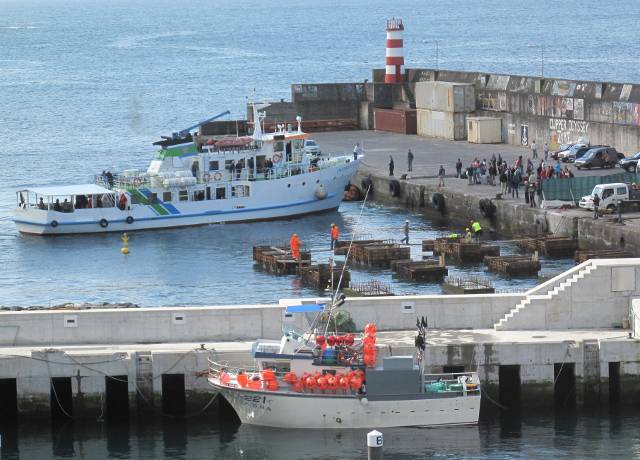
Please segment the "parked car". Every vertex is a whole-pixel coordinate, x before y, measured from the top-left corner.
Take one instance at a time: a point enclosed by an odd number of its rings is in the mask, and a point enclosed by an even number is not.
[[[638,202],[640,199],[640,191],[624,183],[610,183],[608,184],[600,184],[596,185],[590,195],[583,196],[579,203],[579,207],[586,209],[593,210],[593,197],[597,194],[600,198],[599,208],[602,209],[616,210],[619,202],[625,203]]]
[[[640,151],[632,156],[624,158],[618,161],[618,165],[626,171],[628,172],[632,172],[636,171],[637,164],[640,159]]]
[[[575,166],[579,169],[585,168],[590,169],[594,167],[600,167],[604,169],[608,167],[613,168],[619,161],[625,157],[623,153],[617,151],[614,147],[597,147],[589,150],[579,159],[575,160]]]
[[[567,144],[561,144],[558,150],[557,150],[550,152],[551,159],[552,158],[556,160],[558,159],[560,154],[569,150],[575,144],[571,143]]]
[[[314,156],[318,156],[321,155],[321,150],[319,145],[314,140],[310,139],[306,139],[304,142],[303,148],[303,152]]]
[[[569,157],[571,157],[575,158],[575,155],[578,149],[584,149],[588,150],[590,148],[587,144],[583,144],[579,143],[577,144],[573,144],[569,149],[562,151],[557,154],[557,159],[562,161],[563,162],[567,162]]]

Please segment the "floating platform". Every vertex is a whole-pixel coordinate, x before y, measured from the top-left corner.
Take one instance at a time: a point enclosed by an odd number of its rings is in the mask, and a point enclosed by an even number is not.
[[[622,250],[612,249],[607,249],[603,250],[576,250],[574,258],[578,263],[584,262],[590,259],[604,259],[623,258],[627,258],[632,257],[630,254]]]
[[[489,279],[484,278],[470,277],[471,278],[453,277],[447,277],[442,285],[442,290],[444,294],[452,294],[456,295],[463,294],[490,294],[495,293],[495,289]]]
[[[422,240],[422,252],[433,252],[434,250],[434,240]]]
[[[381,243],[383,244],[357,245],[353,245],[351,252],[353,262],[357,264],[372,267],[381,267],[390,268],[392,260],[405,260],[410,259],[410,247],[392,243]]]
[[[391,261],[391,268],[398,276],[398,277],[412,281],[428,281],[441,282],[448,273],[448,269],[437,259],[430,260],[419,261],[407,260]]]
[[[334,255],[346,255],[350,244],[350,240],[339,240],[335,243],[334,250]],[[378,239],[364,239],[360,240],[354,240],[352,246],[352,253],[353,251],[353,247],[357,245],[384,244],[384,240]]]
[[[268,272],[280,275],[290,275],[297,274],[302,268],[311,266],[311,251],[300,251],[300,260],[294,259],[289,248],[263,245],[253,247],[253,258],[262,269]]]
[[[545,237],[526,238],[515,242],[521,248],[531,252],[537,251],[544,256],[552,258],[572,258],[578,248],[578,240],[570,237],[562,236],[543,236]]]
[[[470,262],[482,262],[486,256],[500,256],[500,247],[496,245],[489,245],[484,243],[468,242],[461,240],[449,238],[439,238],[433,241],[434,245],[433,250],[434,254],[444,254],[445,256],[452,257],[463,263]]]
[[[375,280],[364,282],[352,282],[349,287],[342,290],[343,293],[348,297],[370,297],[391,296],[395,295],[390,285],[389,284],[380,282]]]
[[[344,264],[338,264],[334,265],[332,270],[329,264],[319,264],[300,268],[299,273],[302,284],[308,287],[321,291],[331,287],[332,273],[333,270],[333,283],[335,287],[342,276],[341,287],[349,287],[350,281],[350,273],[347,269],[343,271]]]
[[[522,256],[518,255],[502,256],[489,256],[485,257],[484,262],[490,271],[500,272],[512,276],[537,275],[541,268],[541,264],[536,253],[532,256]]]

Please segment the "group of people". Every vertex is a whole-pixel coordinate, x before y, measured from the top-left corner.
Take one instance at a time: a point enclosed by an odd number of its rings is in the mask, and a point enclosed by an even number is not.
[[[474,239],[478,241],[483,232],[481,225],[477,220],[471,219],[469,221],[468,227],[465,228],[465,232],[464,236],[458,233],[450,233],[446,238],[453,240],[457,240],[464,239],[464,242],[471,243]]]
[[[511,165],[499,155],[494,155],[488,162],[485,158],[481,161],[476,157],[465,170],[468,185],[482,184],[485,180],[487,185],[497,186],[498,180],[501,187],[501,193],[506,194],[519,199],[520,187],[524,188],[525,201],[532,207],[536,206],[536,195],[542,195],[541,182],[551,178],[557,178],[561,179],[574,177],[568,166],[562,167],[558,160],[554,165],[547,164],[547,159],[542,159],[536,168],[531,158],[525,161],[521,154]],[[462,170],[462,162],[459,157],[456,163],[456,177],[462,179],[465,175]]]
[[[109,171],[107,171],[103,170],[101,176],[103,185],[108,187],[109,189],[113,188],[114,184],[114,178],[113,174]]]

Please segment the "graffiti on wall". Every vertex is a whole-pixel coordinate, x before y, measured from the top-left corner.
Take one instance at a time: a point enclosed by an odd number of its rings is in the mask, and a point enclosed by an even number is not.
[[[589,136],[589,122],[577,120],[573,120],[550,118],[549,123],[550,139],[549,143],[551,149],[557,149],[560,144],[567,144],[582,140],[588,140]]]
[[[575,115],[575,108],[578,103],[582,109],[582,118],[584,118],[584,101],[581,99],[576,99],[568,97],[541,95],[529,95],[527,99],[527,105],[526,109],[529,114],[540,116],[547,116],[557,118],[577,118]]]
[[[478,92],[478,99],[479,105],[483,110],[500,111],[507,111],[507,96],[506,92]]]

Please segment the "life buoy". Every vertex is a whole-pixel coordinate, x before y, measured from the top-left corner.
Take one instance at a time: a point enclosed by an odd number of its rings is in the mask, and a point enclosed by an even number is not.
[[[479,201],[479,207],[481,212],[484,217],[490,218],[494,217],[496,211],[496,207],[494,203],[489,199],[484,198]]]
[[[280,163],[280,162],[282,159],[282,155],[278,153],[275,153],[272,157],[273,164],[274,163]]]
[[[445,208],[445,197],[440,193],[434,193],[432,197],[432,203],[433,207],[437,209],[440,213],[444,212]]]
[[[214,177],[215,182],[216,181],[220,181],[222,177],[222,174],[220,172],[216,172],[213,177]]]
[[[127,218],[125,220],[127,224],[132,224],[134,222],[134,218],[131,216],[127,216]]]
[[[401,192],[400,184],[397,180],[393,180],[389,182],[389,190],[393,198],[394,197],[399,197]]]
[[[52,220],[50,224],[52,228],[54,228],[58,227],[59,224],[58,221],[54,220]]]
[[[133,180],[133,185],[136,187],[140,186],[142,182],[140,178],[139,177],[135,177]]]
[[[105,219],[104,218],[99,221],[99,225],[103,228],[107,228],[109,224],[109,222]]]

